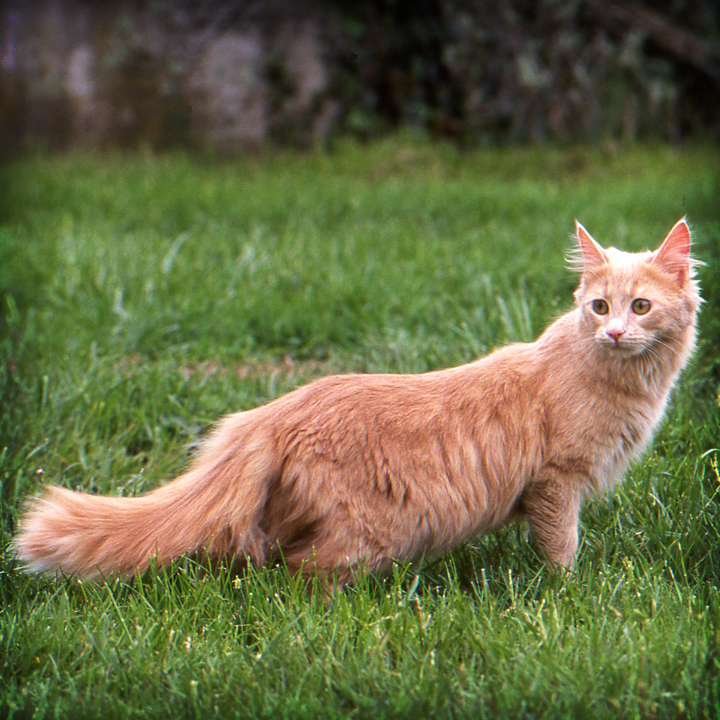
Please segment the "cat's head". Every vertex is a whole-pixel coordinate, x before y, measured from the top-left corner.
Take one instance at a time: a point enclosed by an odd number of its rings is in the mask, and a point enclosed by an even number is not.
[[[684,217],[672,229],[658,249],[652,252],[630,253],[600,246],[580,223],[576,223],[577,252],[572,264],[581,272],[581,282],[574,295],[586,328],[601,349],[619,356],[632,356],[639,355],[674,339],[682,341],[688,328],[694,327],[694,319],[700,299],[694,276],[695,262],[690,253],[692,236]]]

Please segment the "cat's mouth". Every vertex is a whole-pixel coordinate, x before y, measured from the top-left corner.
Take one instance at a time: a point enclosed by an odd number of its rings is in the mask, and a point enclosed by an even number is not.
[[[639,339],[628,336],[624,336],[615,338],[605,335],[603,335],[598,338],[599,343],[603,349],[615,355],[629,357],[641,354],[646,348],[646,344]]]

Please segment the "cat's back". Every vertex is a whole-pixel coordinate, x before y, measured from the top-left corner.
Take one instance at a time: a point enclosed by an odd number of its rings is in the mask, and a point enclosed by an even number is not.
[[[488,426],[499,427],[517,437],[530,425],[537,424],[535,419],[543,373],[534,344],[517,344],[504,347],[474,362],[444,370],[415,374],[354,374],[327,376],[297,389],[262,408],[280,434],[293,440],[310,437],[315,442],[363,445],[373,438],[402,442],[406,448],[427,444],[430,438],[473,438],[484,432]]]

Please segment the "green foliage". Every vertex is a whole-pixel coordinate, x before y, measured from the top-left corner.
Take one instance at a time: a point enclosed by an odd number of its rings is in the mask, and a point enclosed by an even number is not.
[[[7,717],[400,718],[423,717],[715,717],[720,699],[718,552],[720,545],[720,413],[718,409],[718,222],[712,148],[531,149],[466,152],[405,136],[365,147],[341,143],[332,154],[273,154],[217,164],[178,154],[36,156],[4,167],[8,211],[0,235],[15,272],[2,287],[4,320],[0,362],[0,533],[0,708]],[[395,569],[389,578],[359,576],[353,586],[335,593],[288,575],[283,567],[251,568],[244,574],[189,559],[133,579],[95,583],[24,576],[14,564],[8,545],[24,500],[47,481],[95,492],[135,495],[180,472],[202,434],[224,413],[253,407],[321,374],[350,371],[419,371],[467,361],[505,342],[531,339],[570,304],[575,280],[562,266],[575,216],[602,242],[633,250],[657,246],[677,218],[687,213],[695,232],[704,298],[699,352],[679,388],[653,448],[612,496],[593,500],[584,512],[579,568],[570,576],[554,574],[525,540],[522,528],[511,527],[467,544],[445,557]]]
[[[701,268],[699,273],[703,297],[706,303],[702,316],[701,330],[703,359],[715,380],[720,380],[720,224],[716,223],[708,225],[699,245],[701,254],[706,264]]]

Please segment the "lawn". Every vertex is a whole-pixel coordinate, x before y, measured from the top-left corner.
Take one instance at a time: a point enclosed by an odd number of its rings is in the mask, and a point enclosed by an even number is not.
[[[229,160],[172,153],[28,155],[3,166],[0,214],[0,481],[2,485],[0,564],[0,717],[27,718],[558,718],[687,718],[720,716],[720,407],[720,219],[717,147],[632,146],[464,149],[400,136],[365,146],[348,143],[310,152],[275,151]],[[570,575],[555,574],[527,543],[523,527],[510,527],[423,563],[397,566],[389,577],[364,576],[331,597],[277,566],[236,575],[226,566],[207,570],[202,560],[187,559],[128,580],[29,577],[17,569],[8,545],[25,499],[47,481],[92,492],[135,496],[186,468],[199,439],[221,415],[259,405],[315,377],[342,372],[419,372],[469,361],[507,342],[533,340],[552,319],[571,306],[575,280],[564,264],[576,216],[599,241],[633,251],[657,246],[674,223],[686,213],[695,235],[704,298],[699,350],[677,389],[653,448],[611,496],[594,500],[583,511],[578,569]]]

